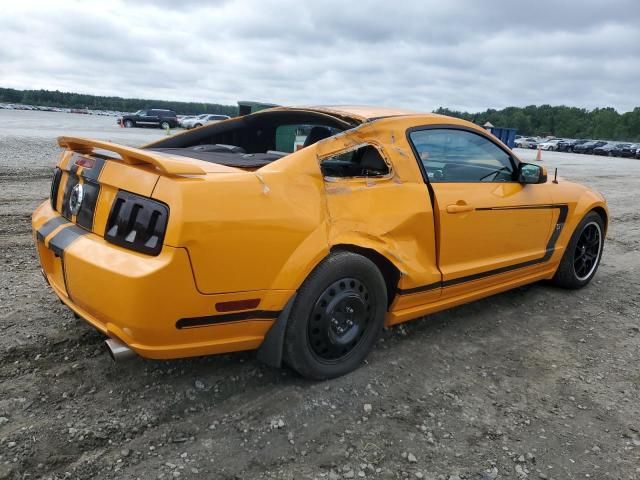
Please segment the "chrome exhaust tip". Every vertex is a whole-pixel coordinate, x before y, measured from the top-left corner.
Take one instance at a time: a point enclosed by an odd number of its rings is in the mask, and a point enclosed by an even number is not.
[[[135,352],[119,340],[112,338],[110,338],[105,341],[109,354],[114,361],[118,362],[135,357],[136,356]]]

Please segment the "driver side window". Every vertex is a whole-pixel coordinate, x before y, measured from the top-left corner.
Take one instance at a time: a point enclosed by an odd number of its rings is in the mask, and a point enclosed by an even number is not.
[[[447,182],[452,183],[473,182],[508,182],[515,181],[515,167],[510,155],[495,144],[481,135],[469,131],[453,129],[426,129],[410,132],[410,138],[424,167],[430,182]]]

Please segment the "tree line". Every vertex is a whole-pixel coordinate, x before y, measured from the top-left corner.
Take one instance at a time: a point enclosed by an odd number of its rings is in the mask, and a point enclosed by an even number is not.
[[[518,107],[510,107],[499,110],[491,109],[478,113],[471,113],[456,111],[441,107],[434,112],[468,120],[483,126],[487,121],[497,127],[507,127],[516,128],[519,134],[534,136],[544,136],[551,135],[564,138],[614,140],[629,141],[640,141],[640,107],[636,107],[631,111],[620,114],[613,107],[598,108],[591,110],[573,107],[544,105],[538,106],[533,105],[522,108]]]
[[[238,106],[207,103],[141,99],[91,95],[67,92],[44,90],[20,90],[8,88],[0,88],[0,102],[22,104],[36,106],[98,110],[108,110],[124,112],[132,112],[143,109],[152,108],[170,109],[184,115],[208,113],[233,116],[238,114]]]
[[[463,112],[441,107],[434,112],[468,120],[480,125],[490,121],[494,126],[516,128],[520,135],[545,136],[549,135],[568,138],[586,138],[612,140],[640,141],[640,106],[631,111],[620,114],[612,107],[598,108],[591,110],[575,107],[543,105],[539,106],[532,105],[525,107],[510,107],[499,110],[491,109],[478,113]],[[76,93],[46,90],[20,90],[0,87],[0,102],[41,106],[131,112],[148,108],[161,108],[173,110],[182,115],[211,113],[235,116],[238,112],[237,106],[206,103],[140,99],[89,95]]]

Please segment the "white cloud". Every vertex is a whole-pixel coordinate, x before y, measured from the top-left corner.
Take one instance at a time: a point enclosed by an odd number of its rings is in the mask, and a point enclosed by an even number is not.
[[[0,51],[0,86],[18,88],[46,88],[97,94],[234,104],[240,98],[288,104],[365,103],[429,110],[439,106],[470,110],[545,103],[587,107],[613,106],[624,112],[640,104],[640,4],[636,0],[600,1],[478,2],[474,0],[425,1],[307,2],[266,0],[186,1],[87,1],[60,0],[10,2],[4,6],[0,22],[3,47]]]

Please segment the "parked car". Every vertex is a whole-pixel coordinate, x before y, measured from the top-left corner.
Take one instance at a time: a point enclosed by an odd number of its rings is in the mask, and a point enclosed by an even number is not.
[[[189,119],[183,120],[182,125],[183,127],[188,129],[200,127],[206,124],[217,122],[231,118],[227,115],[213,114],[204,114]]]
[[[618,144],[616,148],[612,152],[613,156],[619,157],[634,158],[636,150],[640,147],[640,145],[636,144],[626,143]]]
[[[539,149],[551,151],[557,150],[558,145],[561,141],[561,139],[550,139],[552,140],[547,140],[543,142],[538,143]]]
[[[640,158],[640,145],[638,145],[638,149],[637,147],[635,154],[635,158]]]
[[[572,152],[574,147],[585,143],[589,140],[575,139],[565,139],[558,143],[557,147],[557,151],[566,152]]]
[[[602,141],[588,141],[578,145],[573,146],[573,152],[576,153],[589,154],[593,154],[594,149],[606,144],[608,142]]]
[[[165,129],[178,127],[177,115],[173,110],[157,109],[149,109],[147,110],[140,110],[130,115],[125,115],[118,119],[118,124],[119,124],[127,128],[138,127],[157,127]]]
[[[521,137],[523,138],[516,139],[514,142],[514,146],[518,148],[523,148],[528,149],[537,148],[538,142],[535,138],[529,137]]]
[[[177,116],[178,120],[178,126],[184,128],[184,122],[185,122],[194,118],[196,117],[192,115],[184,116],[179,115]]]
[[[58,138],[64,150],[56,168],[49,199],[36,208],[31,220],[44,277],[64,304],[106,336],[114,359],[136,353],[154,360],[258,349],[258,358],[278,367],[283,361],[304,376],[316,379],[336,377],[360,367],[384,326],[390,326],[545,278],[564,288],[582,288],[592,280],[600,263],[608,216],[605,199],[596,191],[573,182],[552,183],[543,164],[527,164],[495,137],[474,123],[454,118],[403,110],[361,107],[274,108],[171,136],[139,149],[75,136]],[[310,127],[301,149],[293,150],[297,126]]]
[[[610,156],[614,156],[613,152],[618,146],[618,144],[609,142],[602,145],[593,149],[593,155]]]

